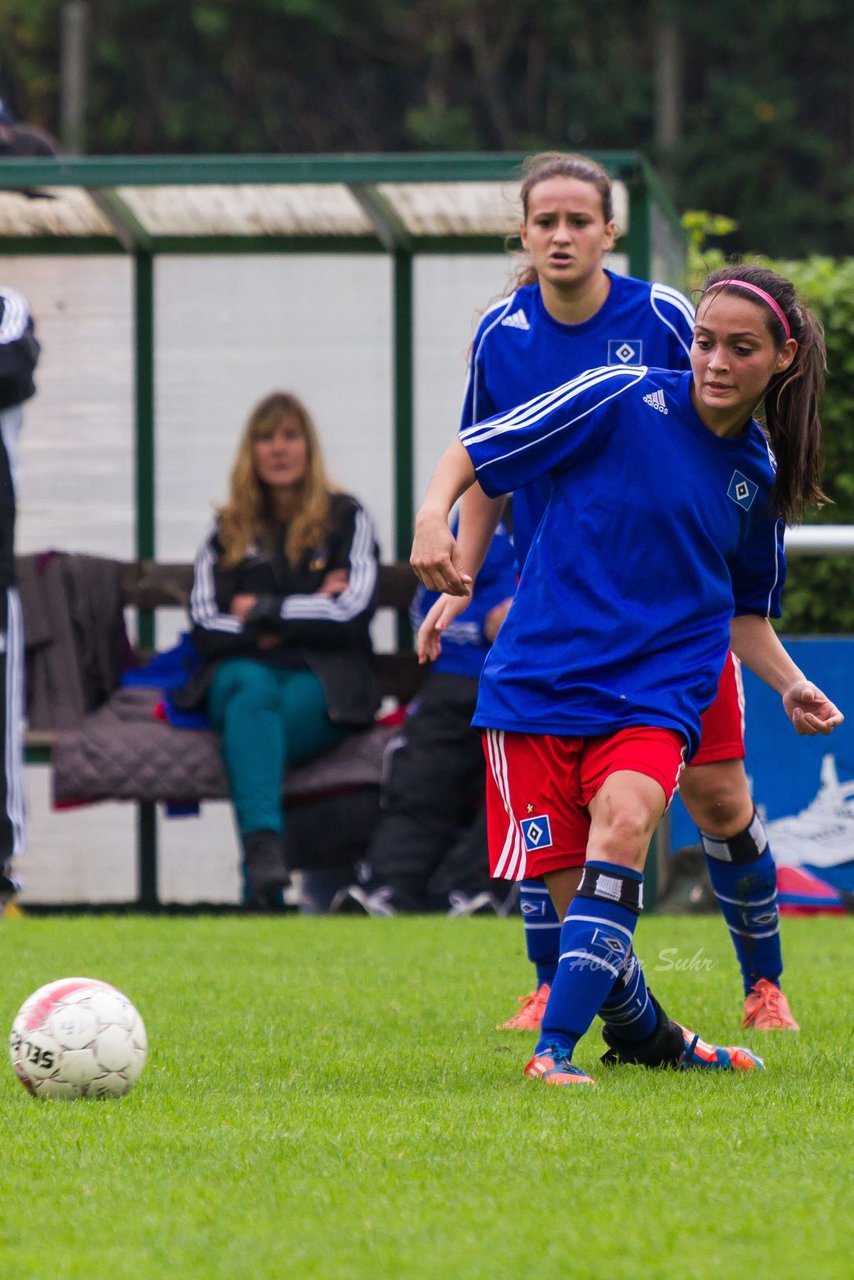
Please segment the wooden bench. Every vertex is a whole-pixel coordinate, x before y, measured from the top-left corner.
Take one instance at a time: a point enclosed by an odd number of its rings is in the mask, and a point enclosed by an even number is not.
[[[408,611],[417,583],[409,564],[393,563],[380,566],[376,616],[391,615],[397,647],[393,651],[374,654],[377,679],[382,696],[402,705],[409,701],[417,690],[422,674],[411,646]],[[134,561],[120,564],[121,595],[124,606],[137,609],[139,644],[136,655],[141,664],[152,654],[153,619],[157,610],[167,608],[186,610],[193,577],[193,564]],[[157,803],[150,801],[135,802],[137,813],[137,899],[134,905],[145,910],[156,910],[161,906],[158,894],[157,858]],[[25,763],[50,765],[57,733],[54,729],[28,730],[25,737]]]

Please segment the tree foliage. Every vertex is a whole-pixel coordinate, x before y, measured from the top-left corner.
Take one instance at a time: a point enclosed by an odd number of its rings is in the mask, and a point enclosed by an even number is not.
[[[774,0],[750,7],[741,0],[715,0],[707,6],[683,6],[671,0],[613,0],[607,7],[585,0],[195,0],[90,0],[91,35],[87,146],[95,153],[300,152],[443,150],[529,150],[545,146],[638,149],[671,175],[678,205],[731,209],[740,219],[736,248],[799,256],[816,251],[842,253],[854,206],[854,93],[848,53],[854,33],[854,9],[847,0]],[[58,131],[60,0],[5,0],[0,11],[0,77],[20,116]],[[682,139],[668,155],[655,154],[655,84],[663,21],[675,22],[681,43]]]
[[[824,489],[833,503],[810,517],[809,523],[854,524],[854,257],[836,261],[823,257],[812,257],[802,261],[773,262],[768,264],[794,281],[800,295],[824,323],[827,352],[827,388],[822,414],[826,452]],[[840,633],[854,634],[854,558],[823,557],[814,559],[790,559],[781,630],[790,633],[831,634]]]

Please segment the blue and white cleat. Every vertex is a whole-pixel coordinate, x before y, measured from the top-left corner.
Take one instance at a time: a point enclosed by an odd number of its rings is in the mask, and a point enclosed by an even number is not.
[[[573,1085],[594,1085],[595,1081],[579,1068],[572,1064],[570,1056],[562,1046],[547,1044],[528,1062],[524,1070],[525,1077],[537,1079],[548,1085],[568,1086]]]
[[[732,1071],[764,1070],[764,1061],[745,1047],[718,1047],[705,1042],[696,1034],[680,1026],[683,1038],[684,1048],[678,1064],[679,1069],[706,1069]]]

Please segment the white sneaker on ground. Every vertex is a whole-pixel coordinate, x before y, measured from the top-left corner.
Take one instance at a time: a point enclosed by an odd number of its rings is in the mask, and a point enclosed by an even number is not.
[[[499,915],[499,902],[491,893],[484,891],[472,896],[467,895],[459,891],[452,891],[449,896],[450,907],[447,914],[452,917],[466,917],[490,914]]]
[[[392,900],[392,890],[384,887],[370,893],[358,885],[350,885],[338,891],[330,903],[330,914],[349,914],[379,917],[392,917],[398,914]]]

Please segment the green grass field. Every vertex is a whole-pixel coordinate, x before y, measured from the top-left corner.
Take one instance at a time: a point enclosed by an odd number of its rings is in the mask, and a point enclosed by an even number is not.
[[[765,1054],[767,1072],[733,1077],[602,1068],[596,1089],[548,1089],[521,1076],[534,1038],[492,1029],[531,983],[518,920],[79,917],[0,920],[5,1026],[29,992],[53,978],[79,974],[104,978],[127,992],[145,1018],[151,1046],[148,1064],[136,1091],[120,1102],[45,1102],[29,1098],[8,1067],[1,1071],[0,1275],[20,1280],[313,1277],[440,1280],[696,1276],[848,1277],[852,1263],[852,1109],[850,975],[854,961],[854,920],[786,921],[787,991],[803,1032],[773,1036],[739,1032],[740,988],[728,937],[717,917],[643,919],[637,943],[651,984],[674,1015],[719,1043],[747,1043]],[[579,1064],[594,1069],[603,1046],[593,1030],[579,1046]]]

